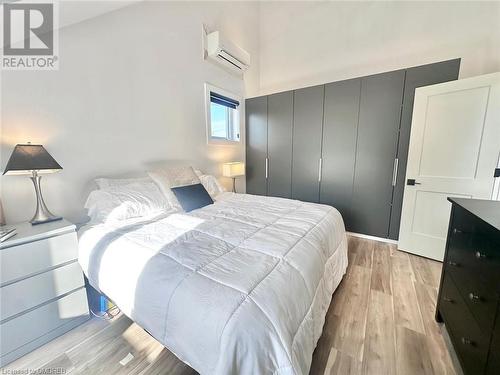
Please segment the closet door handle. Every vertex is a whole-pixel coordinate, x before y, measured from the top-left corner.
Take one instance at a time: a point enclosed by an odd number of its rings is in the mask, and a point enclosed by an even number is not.
[[[463,337],[461,339],[462,344],[471,346],[475,346],[474,342],[471,340],[467,338]]]
[[[481,297],[477,294],[473,293],[475,292],[470,292],[468,296],[471,301],[475,302],[479,302],[481,301]]]
[[[398,169],[399,159],[397,158],[394,159],[393,169],[392,182],[392,186],[396,186],[397,181]]]
[[[265,178],[268,179],[269,165],[269,160],[266,156],[265,161]]]
[[[475,256],[478,259],[486,258],[487,257],[486,254],[479,251],[476,251]]]
[[[319,159],[318,172],[318,182],[321,182],[322,174],[322,158]]]

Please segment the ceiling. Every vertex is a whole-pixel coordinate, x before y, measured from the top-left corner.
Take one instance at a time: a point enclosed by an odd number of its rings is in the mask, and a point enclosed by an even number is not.
[[[75,1],[69,0],[59,1],[59,28],[61,28],[93,18],[116,10],[142,1],[143,0],[129,0],[125,1],[115,0],[102,0],[98,1],[92,0],[79,0]]]

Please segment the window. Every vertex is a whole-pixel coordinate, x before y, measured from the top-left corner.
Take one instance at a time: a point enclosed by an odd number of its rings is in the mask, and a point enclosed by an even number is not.
[[[206,84],[207,130],[209,143],[215,143],[240,142],[240,104],[239,100],[236,96],[225,91]]]

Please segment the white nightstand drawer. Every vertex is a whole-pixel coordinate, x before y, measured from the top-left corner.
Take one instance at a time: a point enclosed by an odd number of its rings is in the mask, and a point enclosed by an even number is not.
[[[78,263],[75,262],[70,264],[8,285],[0,289],[0,299],[2,308],[0,310],[0,321],[29,309],[83,286],[84,284],[82,271]]]
[[[9,353],[21,347],[59,327],[67,324],[76,319],[80,319],[88,316],[88,307],[85,287],[75,292],[51,303],[38,308],[0,325],[1,334],[0,341],[2,353],[2,357],[10,355]]]
[[[26,277],[33,274],[44,271],[53,267],[77,258],[77,236],[75,232],[71,232],[65,234],[19,245],[0,250],[0,284],[3,285],[14,280]]]

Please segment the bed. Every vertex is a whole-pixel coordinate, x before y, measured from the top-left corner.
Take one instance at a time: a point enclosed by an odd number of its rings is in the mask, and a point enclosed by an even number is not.
[[[314,349],[321,334],[326,313],[332,296],[347,269],[347,240],[342,217],[336,209],[329,206],[279,198],[230,193],[220,194],[215,203],[189,213],[177,212],[168,213],[152,218],[129,221],[123,223],[86,225],[79,232],[79,261],[91,285],[111,298],[123,312],[186,363],[202,374],[308,374]]]

